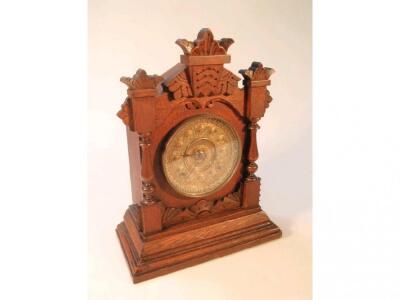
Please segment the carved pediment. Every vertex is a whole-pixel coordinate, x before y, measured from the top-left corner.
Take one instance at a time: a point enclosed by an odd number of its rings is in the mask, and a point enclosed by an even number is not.
[[[192,97],[193,95],[192,89],[191,87],[185,71],[183,71],[179,73],[178,74],[167,86],[168,90],[172,93],[173,93],[173,98],[175,99],[179,99],[185,97]]]
[[[230,61],[230,57],[227,53],[228,48],[234,41],[229,38],[224,38],[220,40],[214,40],[212,32],[208,29],[202,29],[194,41],[189,41],[185,39],[178,39],[176,42],[182,49],[184,53],[181,57],[181,62],[184,66],[179,72],[174,74],[164,82],[164,86],[171,92],[173,99],[179,99],[185,97],[199,97],[221,95],[229,95],[233,93],[235,89],[238,89],[238,82],[240,78],[222,66]]]

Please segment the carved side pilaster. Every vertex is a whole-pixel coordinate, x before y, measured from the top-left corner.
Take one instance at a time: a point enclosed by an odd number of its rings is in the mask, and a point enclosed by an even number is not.
[[[152,163],[150,150],[151,142],[151,133],[144,133],[139,135],[139,144],[141,148],[141,152],[142,166],[141,170],[142,186],[143,199],[142,204],[148,205],[154,203],[155,201],[153,198],[154,186],[152,183],[153,178]]]
[[[238,71],[244,76],[244,85],[246,97],[246,117],[249,122],[248,129],[249,135],[249,145],[247,157],[248,161],[247,170],[247,175],[244,182],[243,197],[243,207],[254,207],[259,205],[260,182],[260,178],[254,175],[258,168],[256,161],[258,159],[257,138],[257,129],[259,129],[258,121],[264,116],[265,111],[272,99],[266,87],[270,84],[270,77],[274,71],[273,69],[264,67],[260,62],[253,62],[251,66],[247,69]]]
[[[164,79],[160,76],[155,75],[149,76],[143,69],[138,69],[136,73],[133,77],[122,77],[121,82],[125,83],[128,87],[128,98],[122,106],[122,108],[118,115],[127,125],[130,124],[130,128],[135,130],[139,135],[139,144],[141,148],[141,166],[142,188],[143,195],[142,202],[143,204],[148,205],[154,202],[153,196],[154,186],[152,183],[153,175],[151,153],[151,133],[154,127],[155,109],[154,97],[157,95],[157,86]]]
[[[157,232],[162,229],[161,218],[161,203],[157,199],[153,197],[154,187],[153,181],[154,177],[152,161],[151,154],[151,133],[143,133],[139,135],[139,144],[141,148],[141,152],[142,164],[141,168],[142,188],[142,192],[143,196],[142,201],[140,206],[142,215],[143,223],[143,231],[145,235]]]
[[[259,158],[257,143],[257,129],[259,129],[259,125],[257,123],[259,119],[257,118],[253,118],[248,126],[248,128],[250,135],[250,140],[248,154],[248,163],[249,161],[247,168],[248,174],[246,178],[246,180],[256,180],[255,172],[257,171],[258,167],[258,166],[255,161]]]
[[[141,180],[142,198],[140,203],[140,207],[143,233],[148,234],[156,232],[161,230],[161,210],[160,203],[153,197],[154,189],[154,172],[152,162],[152,143],[151,138],[155,125],[155,105],[161,82],[164,79],[160,76],[155,75],[149,76],[143,69],[138,69],[136,73],[133,77],[122,77],[121,82],[125,83],[128,87],[128,97],[121,110],[118,115],[129,128],[137,132],[139,136],[139,145],[141,149]]]

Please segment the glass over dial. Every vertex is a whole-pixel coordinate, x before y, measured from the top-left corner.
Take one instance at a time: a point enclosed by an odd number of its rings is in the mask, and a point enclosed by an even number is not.
[[[224,186],[234,173],[239,163],[241,155],[241,149],[239,137],[231,126],[220,118],[203,115],[190,118],[185,121],[176,129],[167,142],[165,149],[162,155],[162,163],[165,176],[168,182],[178,193],[191,197],[200,197],[208,195]]]

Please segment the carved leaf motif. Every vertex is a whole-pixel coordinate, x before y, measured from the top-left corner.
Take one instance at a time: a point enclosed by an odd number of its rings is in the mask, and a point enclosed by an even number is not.
[[[265,104],[265,108],[268,108],[270,103],[270,101],[271,103],[273,99],[270,95],[270,94],[269,90],[266,90],[266,95]]]
[[[235,88],[238,88],[238,82],[240,78],[231,72],[223,68],[220,80],[220,94],[229,94],[227,95],[233,94]]]
[[[120,81],[126,84],[129,88],[134,90],[145,89],[155,89],[156,87],[163,79],[161,76],[155,75],[147,75],[146,71],[142,69],[138,69],[136,73],[132,78],[128,77],[121,77]]]
[[[186,55],[190,54],[194,46],[194,43],[185,39],[177,39],[175,43],[179,45]]]
[[[219,42],[219,44],[225,49],[226,53],[228,49],[234,42],[234,40],[230,38],[222,38]]]
[[[185,97],[189,97],[193,96],[193,94],[191,88],[187,79],[186,73],[184,71],[180,73],[167,85],[169,91],[173,93],[174,99],[179,99]]]
[[[263,67],[263,65],[259,62],[253,62],[249,68],[244,70],[240,70],[239,73],[241,73],[245,79],[253,81],[260,80],[269,80],[270,76],[275,72],[273,68]]]
[[[132,112],[131,113],[130,101],[128,97],[122,105],[120,110],[117,114],[118,117],[122,119],[123,123],[128,126],[131,124]]]
[[[223,198],[215,201],[210,201],[200,200],[191,206],[184,208],[166,208],[163,217],[163,226],[169,226],[197,218],[215,213],[226,211],[238,208],[240,207],[240,192],[236,192],[231,194],[230,194]]]
[[[194,66],[192,74],[193,80],[193,86],[191,86],[185,71],[180,72],[177,76],[166,85],[169,91],[173,93],[173,98],[175,99],[188,98],[194,95],[198,97],[224,94],[225,95],[230,95],[234,93],[234,90],[238,88],[238,82],[240,78],[231,72],[219,66]]]
[[[237,196],[233,194],[226,197],[225,197],[221,200],[217,201],[213,208],[213,212],[217,212],[234,209],[239,207],[240,205],[240,198]]]
[[[163,224],[168,226],[171,225],[190,220],[195,218],[195,214],[192,212],[187,208],[179,209],[181,208],[174,208],[170,207],[165,210],[163,217]]]
[[[187,109],[191,110],[194,109],[198,109],[202,108],[202,106],[200,102],[196,100],[192,99],[194,100],[189,100],[181,103],[185,105]]]
[[[221,55],[226,54],[224,47],[220,46],[217,40],[216,42],[210,29],[202,29],[199,33],[197,38],[194,42],[196,46],[195,47],[192,51],[192,55]]]
[[[234,42],[233,39],[228,38],[224,38],[220,40],[214,40],[213,34],[212,34],[211,30],[207,28],[203,28],[198,34],[197,39],[192,42],[185,39],[178,39],[176,42],[182,49],[185,55],[203,56],[210,55],[222,55],[226,54],[229,47]]]
[[[220,91],[218,86],[220,77],[220,72],[222,68],[221,66],[214,66],[210,65],[208,66],[194,66],[193,69],[192,74],[194,85],[193,87],[195,96],[199,97],[204,96],[218,95]]]

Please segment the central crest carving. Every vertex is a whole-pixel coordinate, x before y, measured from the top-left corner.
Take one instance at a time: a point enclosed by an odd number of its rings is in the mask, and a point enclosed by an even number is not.
[[[220,40],[214,40],[213,34],[212,34],[211,30],[207,28],[203,28],[198,34],[197,39],[192,42],[185,39],[179,39],[175,42],[183,49],[185,55],[203,56],[212,55],[222,55],[226,54],[228,49],[230,45],[234,43],[234,40],[230,38],[223,38]]]
[[[224,38],[215,41],[212,32],[208,29],[202,29],[199,33],[196,40],[192,42],[185,39],[179,39],[175,42],[180,46],[184,53],[181,57],[181,65],[178,65],[179,72],[174,76],[164,82],[164,86],[172,93],[174,99],[193,97],[201,97],[219,95],[228,95],[233,94],[234,90],[238,88],[238,82],[240,78],[223,67],[224,63],[230,63],[230,57],[227,53],[228,48],[234,41],[230,38]]]

